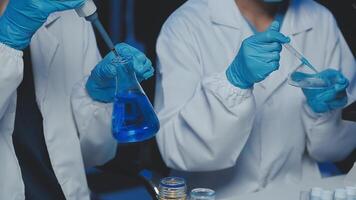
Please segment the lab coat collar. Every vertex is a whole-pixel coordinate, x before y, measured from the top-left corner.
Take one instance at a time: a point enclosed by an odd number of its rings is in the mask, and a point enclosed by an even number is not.
[[[53,58],[55,57],[59,44],[57,37],[51,32],[51,25],[56,22],[60,18],[60,14],[58,13],[52,13],[47,19],[47,20],[44,24],[36,33],[32,39],[34,41],[38,41],[35,46],[31,44],[31,48],[32,52],[37,51],[41,51],[45,50],[47,52],[43,52],[43,55],[47,55],[42,58],[44,63],[41,63],[42,65],[47,66],[46,69],[50,68],[51,64],[52,66]]]
[[[48,27],[50,25],[54,22],[59,18],[60,18],[60,15],[56,12],[51,14],[50,14],[45,23],[44,22],[44,26]]]
[[[239,29],[241,28],[241,25],[244,21],[243,17],[234,0],[209,0],[208,5],[210,12],[210,18],[212,22],[216,24],[221,25],[227,26],[232,28]]]
[[[308,4],[313,3],[309,0],[291,0],[291,3],[286,13],[283,23],[281,32],[287,35],[294,35],[311,29],[313,26],[311,18],[313,17],[313,10],[311,10],[311,6]],[[246,21],[242,15],[236,4],[234,0],[209,0],[208,4],[210,12],[210,18],[213,23],[233,28],[238,29],[245,27]]]
[[[285,15],[284,20],[282,26],[281,32],[285,34],[286,35],[295,35],[309,30],[313,28],[314,24],[312,23],[316,20],[313,20],[315,11],[314,12],[311,8],[313,7],[309,4],[314,3],[309,0],[292,0]]]

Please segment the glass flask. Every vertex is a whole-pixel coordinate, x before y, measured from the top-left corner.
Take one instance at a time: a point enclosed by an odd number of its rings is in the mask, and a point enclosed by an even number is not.
[[[116,92],[113,109],[112,118],[112,132],[115,139],[120,143],[127,143],[140,142],[151,138],[155,136],[159,129],[159,121],[149,100],[140,86],[133,68],[133,60],[131,56],[127,56],[123,57],[118,57],[112,62],[119,62],[120,69],[119,67],[116,83]]]
[[[307,89],[325,89],[331,86],[335,83],[336,80],[330,80],[326,81],[319,76],[319,73],[317,73],[308,67],[303,64],[301,64],[298,68],[291,73],[290,74],[288,78],[288,83],[293,86],[302,88]]]
[[[207,188],[195,188],[197,189],[193,189],[190,194],[190,200],[215,200],[215,191]]]
[[[159,186],[159,200],[186,200],[187,198],[187,188],[185,180],[183,178],[175,177],[166,177],[161,180]]]

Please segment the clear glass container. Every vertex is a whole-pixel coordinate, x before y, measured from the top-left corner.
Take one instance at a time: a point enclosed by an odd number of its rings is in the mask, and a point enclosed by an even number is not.
[[[331,86],[335,83],[336,80],[332,80],[324,81],[326,80],[321,78],[319,73],[317,73],[308,67],[303,64],[301,64],[297,69],[290,73],[288,80],[288,83],[293,86],[308,89],[325,89]]]
[[[166,177],[160,181],[159,190],[159,200],[186,200],[187,198],[187,188],[185,180],[183,178],[175,177]]]
[[[115,62],[119,62],[119,68],[116,83],[116,92],[113,109],[112,118],[112,132],[115,139],[120,143],[125,143],[140,142],[151,138],[155,136],[159,129],[159,121],[155,113],[152,105],[142,89],[138,81],[134,70],[132,57],[127,56],[125,57],[118,57],[112,61]]]
[[[190,200],[215,200],[216,196],[215,191],[207,188],[195,188],[197,189],[193,189],[190,194]]]

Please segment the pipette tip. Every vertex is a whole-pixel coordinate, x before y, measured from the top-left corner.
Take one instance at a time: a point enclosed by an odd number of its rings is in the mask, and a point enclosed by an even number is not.
[[[318,72],[314,67],[308,60],[303,57],[302,60],[303,64],[304,64],[314,71],[315,73],[319,73]]]
[[[120,57],[120,56],[116,50],[115,48],[111,50],[115,55],[116,57]]]

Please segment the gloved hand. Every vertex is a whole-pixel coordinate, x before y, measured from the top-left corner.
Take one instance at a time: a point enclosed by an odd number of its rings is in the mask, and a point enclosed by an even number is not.
[[[54,12],[59,11],[76,8],[84,4],[85,0],[10,0],[10,1],[4,14],[0,18],[0,42],[5,44],[11,47],[16,49],[21,50],[27,47],[33,35],[42,25],[46,20],[49,15]]]
[[[237,55],[232,63],[228,68],[226,72],[226,76],[230,83],[237,87],[244,89],[251,88],[254,84],[263,80],[271,73],[279,68],[280,54],[282,48],[281,44],[290,42],[290,39],[279,32],[280,27],[279,23],[274,21],[266,32],[258,33],[250,37],[243,41],[240,49]]]
[[[318,77],[325,81],[331,85],[328,89],[302,89],[305,96],[307,100],[307,103],[312,110],[316,113],[323,113],[331,111],[331,110],[343,108],[347,103],[348,100],[346,90],[350,82],[343,76],[341,72],[332,69],[328,69],[323,71],[316,75]]]
[[[92,71],[90,76],[86,84],[86,89],[91,98],[97,101],[106,103],[113,102],[114,100],[116,88],[116,77],[118,74],[118,68],[121,67],[119,63],[115,62],[112,62],[116,57],[114,53],[110,52]],[[151,61],[140,51],[124,43],[122,43],[115,46],[115,48],[119,55],[124,56],[132,56],[133,62],[133,67],[137,78],[139,82],[147,79],[154,75],[154,70]]]

